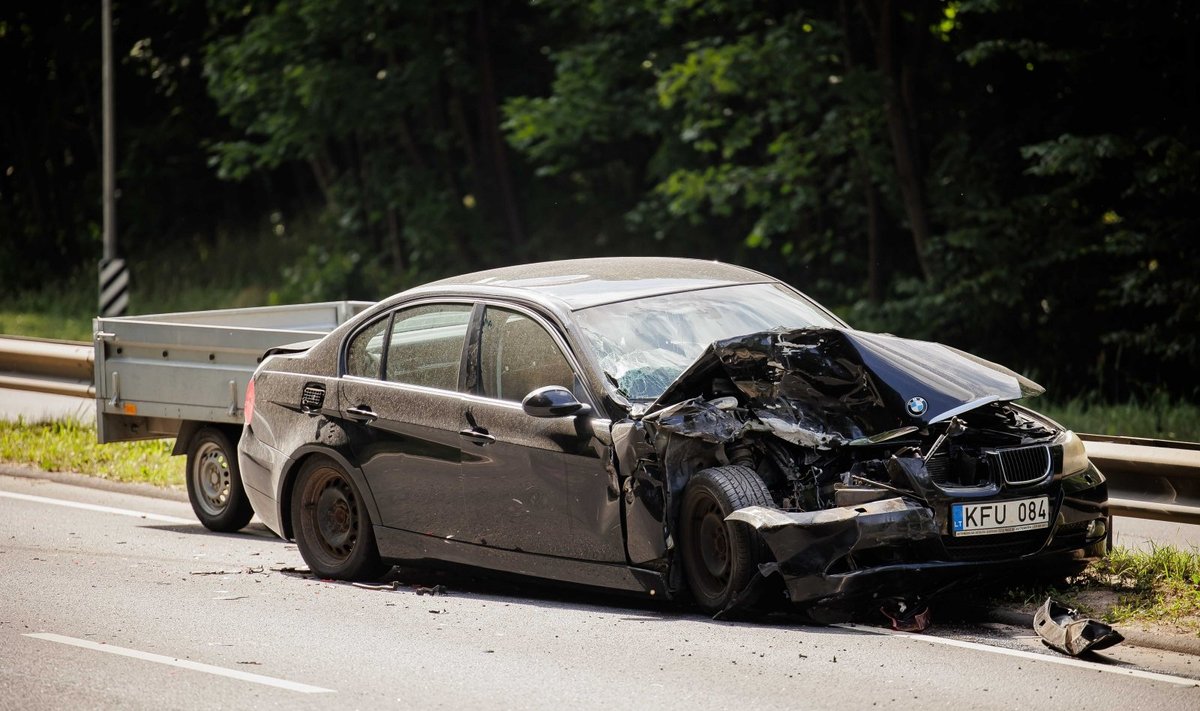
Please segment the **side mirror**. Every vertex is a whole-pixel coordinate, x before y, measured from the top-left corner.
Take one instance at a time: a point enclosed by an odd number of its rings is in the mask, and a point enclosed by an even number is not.
[[[560,386],[552,385],[539,388],[531,392],[523,399],[522,406],[525,413],[533,417],[546,418],[562,417],[574,415],[582,416],[591,413],[591,407],[579,402],[570,390]]]

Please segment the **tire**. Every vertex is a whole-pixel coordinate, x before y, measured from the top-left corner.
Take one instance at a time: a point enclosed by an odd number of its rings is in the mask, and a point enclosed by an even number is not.
[[[241,480],[235,445],[225,433],[218,428],[205,426],[196,431],[189,442],[186,463],[187,473],[186,480],[189,500],[196,516],[206,528],[218,532],[233,532],[241,529],[248,523],[253,515],[253,510],[247,497]]]
[[[748,589],[749,584],[758,571],[758,565],[769,560],[769,554],[755,530],[746,524],[723,520],[733,511],[750,506],[776,507],[763,481],[754,470],[744,466],[725,466],[702,470],[692,477],[684,492],[679,522],[682,560],[688,586],[697,605],[711,614],[726,609],[737,596],[745,591],[738,604],[752,605],[757,591]]]
[[[312,573],[321,578],[349,580],[378,579],[388,568],[381,563],[368,512],[361,495],[350,476],[336,463],[324,457],[314,457],[306,461],[298,475],[291,502],[292,528],[299,551]]]

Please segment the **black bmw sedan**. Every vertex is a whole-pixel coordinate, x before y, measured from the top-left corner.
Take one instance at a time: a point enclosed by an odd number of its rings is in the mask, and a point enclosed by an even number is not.
[[[789,285],[752,270],[706,261],[657,258],[604,258],[523,265],[474,273],[422,286],[386,299],[315,343],[276,350],[261,363],[248,393],[238,459],[245,491],[259,517],[283,538],[293,538],[315,575],[352,580],[378,576],[392,563],[457,565],[668,598],[685,597],[712,613],[746,605],[772,589],[803,605],[866,597],[923,595],[964,576],[1036,565],[1076,565],[1103,553],[1109,525],[1106,484],[1074,434],[1015,401],[1041,393],[1040,386],[1005,368],[943,345],[857,331]]]

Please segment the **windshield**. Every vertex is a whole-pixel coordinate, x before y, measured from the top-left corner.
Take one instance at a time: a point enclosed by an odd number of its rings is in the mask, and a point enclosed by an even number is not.
[[[575,316],[606,376],[631,400],[654,400],[714,341],[776,328],[837,327],[842,325],[812,302],[782,285],[767,283],[741,285],[663,295],[603,305],[577,311]]]

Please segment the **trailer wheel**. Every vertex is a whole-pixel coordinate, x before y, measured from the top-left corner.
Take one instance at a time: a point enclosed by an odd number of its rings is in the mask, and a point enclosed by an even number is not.
[[[232,532],[243,528],[251,519],[253,511],[242,484],[237,458],[236,448],[227,435],[218,428],[206,426],[196,431],[190,440],[187,456],[187,487],[189,500],[197,517],[206,528],[218,532]]]
[[[723,610],[743,591],[751,597],[740,599],[739,604],[753,605],[755,592],[746,588],[758,570],[758,563],[769,561],[769,554],[755,530],[743,523],[726,521],[725,517],[736,510],[750,506],[775,507],[770,494],[759,475],[750,467],[730,465],[702,470],[692,477],[684,491],[679,522],[680,545],[685,576],[692,595],[699,607],[712,614]]]

